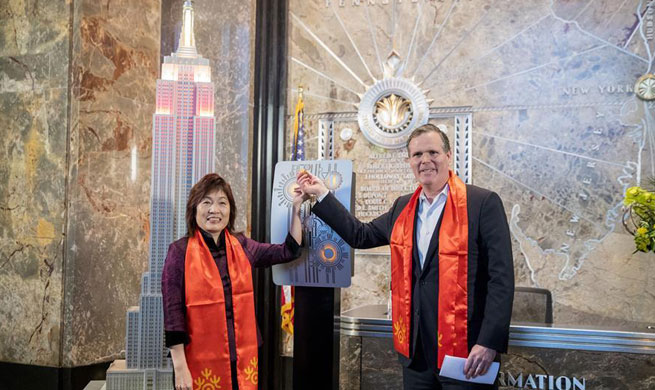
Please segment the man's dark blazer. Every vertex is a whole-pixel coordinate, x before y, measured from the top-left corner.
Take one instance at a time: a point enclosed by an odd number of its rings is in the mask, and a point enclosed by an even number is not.
[[[467,185],[468,235],[468,351],[476,344],[490,348],[502,353],[507,351],[508,337],[514,290],[514,276],[510,232],[501,199],[496,193],[471,185]],[[440,219],[430,243],[423,270],[420,268],[415,234],[413,234],[414,243],[412,287],[412,335],[409,359],[399,354],[399,360],[406,368],[411,363],[419,333],[427,364],[436,370],[437,348],[438,278],[438,250]],[[394,223],[411,198],[411,194],[399,197],[388,212],[367,223],[362,223],[349,213],[332,194],[328,195],[311,210],[354,248],[371,248],[389,244]]]

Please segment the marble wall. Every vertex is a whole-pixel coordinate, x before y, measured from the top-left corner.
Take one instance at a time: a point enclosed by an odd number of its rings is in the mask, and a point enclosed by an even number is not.
[[[71,8],[67,1],[42,2],[26,0],[11,0],[0,2],[0,120],[0,360],[41,365],[58,365],[61,359],[62,295],[63,286],[62,282],[66,242],[65,235],[67,220],[66,198],[67,194],[68,141],[69,123],[67,107],[70,98],[68,84]]]
[[[632,238],[621,226],[622,200],[625,189],[655,175],[655,119],[652,114],[653,103],[640,100],[633,91],[636,80],[652,70],[655,36],[649,23],[655,13],[654,1],[590,2],[585,0],[475,1],[440,0],[320,1],[289,0],[289,65],[287,113],[291,118],[300,85],[304,90],[307,159],[317,158],[319,121],[334,121],[334,157],[355,160],[358,202],[377,191],[359,162],[377,161],[379,175],[387,177],[386,159],[396,151],[373,144],[365,134],[377,134],[357,119],[365,105],[376,113],[375,99],[367,101],[368,93],[391,93],[391,82],[399,95],[412,99],[412,112],[420,112],[419,97],[428,101],[430,123],[446,125],[449,134],[459,127],[468,160],[464,160],[473,184],[496,191],[503,200],[512,235],[517,286],[546,288],[553,293],[555,322],[641,329],[655,317],[655,277],[651,271],[653,254],[635,253]],[[342,309],[387,302],[390,275],[387,256],[357,253],[352,287],[342,293]],[[402,134],[401,127],[387,132],[387,140]],[[456,114],[471,118],[467,125],[457,124]],[[416,186],[412,177],[395,183]],[[385,199],[388,208],[393,200]]]
[[[173,51],[181,16],[182,0],[107,1],[63,0],[48,2],[13,0],[0,3],[0,93],[2,146],[0,153],[0,291],[0,361],[51,366],[77,366],[116,359],[125,347],[125,319],[127,307],[138,304],[140,280],[148,262],[152,114],[155,101],[155,83],[160,75],[160,60]],[[218,1],[194,1],[196,16],[196,39],[199,52],[211,62],[215,89],[215,113],[217,120],[216,170],[230,180],[239,205],[238,228],[247,231],[252,100],[254,33],[254,2]]]
[[[70,164],[68,172],[69,190],[65,272],[62,362],[64,366],[82,365],[116,358],[124,347],[125,309],[137,303],[141,274],[145,269],[148,257],[149,203],[150,187],[151,123],[155,99],[155,82],[159,75],[160,43],[160,0],[142,1],[86,1],[74,2],[73,35],[71,66],[71,85]]]

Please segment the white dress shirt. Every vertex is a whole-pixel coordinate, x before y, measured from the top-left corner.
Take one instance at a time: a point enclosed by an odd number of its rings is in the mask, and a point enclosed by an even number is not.
[[[434,198],[432,203],[430,204],[423,190],[419,197],[418,213],[417,218],[415,231],[419,257],[421,268],[423,268],[431,239],[434,233],[437,224],[445,206],[449,190],[448,183],[441,192]]]
[[[439,219],[444,209],[449,191],[449,187],[447,183],[441,192],[435,198],[431,204],[428,201],[428,199],[423,190],[419,197],[418,214],[416,224],[416,241],[418,245],[418,251],[421,268],[423,268],[431,239]],[[326,197],[329,191],[327,191],[323,194],[319,195],[317,201],[320,202]]]

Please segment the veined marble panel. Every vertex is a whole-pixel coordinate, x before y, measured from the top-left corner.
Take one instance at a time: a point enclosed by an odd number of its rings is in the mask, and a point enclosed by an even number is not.
[[[0,361],[50,366],[57,366],[60,362],[62,291],[62,274],[66,209],[66,173],[68,81],[67,76],[68,63],[70,6],[62,1],[41,3],[33,1],[9,0],[0,3],[0,113],[0,254],[0,335]]]
[[[126,308],[137,303],[141,275],[147,263],[148,255],[151,138],[155,96],[155,86],[159,73],[160,21],[160,0],[144,1],[74,2],[73,35],[71,127],[69,183],[70,191],[68,225],[64,321],[63,366],[83,365],[116,358],[124,347]]]
[[[389,290],[391,278],[389,255],[374,255],[356,254],[354,273],[351,287],[341,291],[341,310],[344,311],[354,308],[370,304],[387,304],[389,297]]]

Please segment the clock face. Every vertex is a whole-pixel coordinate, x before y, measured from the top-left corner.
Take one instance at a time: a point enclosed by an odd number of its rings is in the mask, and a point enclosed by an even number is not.
[[[298,85],[303,85],[307,138],[333,139],[327,158],[351,159],[357,176],[356,196],[357,216],[367,221],[386,211],[398,195],[412,191],[416,185],[404,162],[406,139],[413,128],[427,122],[446,128],[454,153],[454,169],[474,184],[496,191],[503,200],[513,240],[517,285],[547,288],[555,294],[557,320],[594,323],[599,316],[617,322],[640,322],[655,317],[655,284],[647,261],[637,256],[630,258],[634,245],[621,226],[622,199],[625,189],[655,174],[653,104],[655,80],[652,75],[655,42],[652,24],[655,8],[644,1],[479,0],[353,1],[328,0],[314,1],[289,0],[289,111],[292,115]],[[388,271],[371,267],[353,281],[355,294],[368,294],[371,288],[356,289]],[[649,297],[610,314],[609,307],[625,307],[622,303],[634,288],[650,292]],[[601,298],[602,289],[615,291],[610,298]],[[344,128],[353,129],[347,137],[338,137]],[[323,154],[323,144],[308,153]],[[321,138],[324,128],[333,137]]]
[[[643,100],[650,101],[655,99],[655,77],[652,73],[648,73],[639,78],[636,83],[634,88],[637,96]]]

